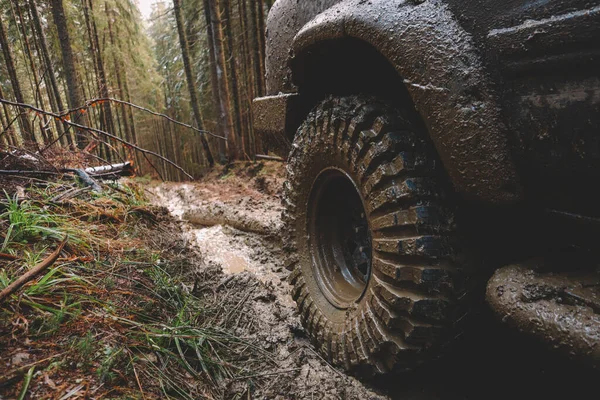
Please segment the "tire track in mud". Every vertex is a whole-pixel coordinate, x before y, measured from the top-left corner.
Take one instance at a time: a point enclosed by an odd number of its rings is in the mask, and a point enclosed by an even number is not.
[[[152,188],[153,202],[168,209],[172,216],[182,222],[187,241],[202,254],[205,264],[198,266],[198,274],[206,280],[216,280],[211,290],[224,297],[238,295],[241,300],[232,301],[233,308],[240,307],[243,321],[234,326],[235,334],[241,337],[256,339],[263,345],[263,349],[273,354],[272,364],[254,375],[265,377],[252,393],[252,398],[281,399],[389,399],[370,389],[354,378],[346,375],[330,366],[315,351],[306,336],[290,294],[291,288],[285,279],[289,273],[285,270],[280,240],[281,218],[281,208],[277,197],[256,193],[220,193],[216,196],[214,191],[205,191],[202,183],[192,184],[165,183]],[[236,393],[244,392],[246,382],[230,382],[225,389],[224,398],[230,398]]]
[[[200,277],[199,291],[206,291],[220,298],[225,313],[232,313],[235,308],[241,316],[233,325],[234,334],[261,343],[262,349],[273,355],[269,364],[249,374],[262,377],[249,398],[257,399],[392,399],[413,400],[458,399],[585,398],[584,394],[597,390],[598,371],[576,365],[510,329],[492,316],[488,309],[482,309],[476,323],[461,340],[452,356],[421,370],[399,376],[378,378],[371,382],[371,388],[331,367],[318,356],[306,336],[290,294],[281,246],[280,202],[276,194],[266,194],[235,183],[222,186],[201,182],[192,184],[163,183],[152,188],[155,204],[168,208],[174,218],[181,221],[188,242],[203,255],[204,265],[199,265],[196,275]],[[247,393],[247,382],[234,380],[223,388],[223,399],[238,398],[240,393]]]

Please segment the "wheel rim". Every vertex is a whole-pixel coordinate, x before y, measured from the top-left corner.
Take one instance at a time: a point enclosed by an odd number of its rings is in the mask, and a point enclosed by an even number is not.
[[[337,168],[329,168],[320,173],[313,185],[309,199],[307,218],[310,250],[312,261],[313,273],[320,288],[327,300],[335,307],[344,309],[350,307],[362,298],[370,278],[372,257],[371,236],[363,201],[356,185],[349,175]]]

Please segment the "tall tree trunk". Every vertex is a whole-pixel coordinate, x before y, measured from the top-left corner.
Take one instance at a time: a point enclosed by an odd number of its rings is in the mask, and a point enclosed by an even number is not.
[[[128,124],[130,132],[131,138],[132,143],[137,144],[138,142],[137,134],[133,112],[132,107],[126,107],[126,118],[129,120]],[[123,68],[123,93],[125,97],[125,101],[131,102],[131,98],[129,90],[127,70],[126,68]],[[123,54],[122,46],[121,37],[119,30],[119,26],[117,23],[116,28],[116,40],[119,53]],[[139,165],[141,169],[142,161],[142,157],[139,152],[134,152],[133,157],[135,160],[135,165]],[[120,62],[123,62],[122,58]],[[130,161],[134,161],[133,159]]]
[[[216,114],[220,115],[220,108],[219,85],[218,72],[214,46],[213,45],[214,41],[213,28],[211,21],[211,14],[209,0],[203,0],[207,37],[207,42],[209,57],[209,63],[211,86],[211,91],[213,104],[213,108]],[[223,125],[221,123],[220,118],[217,118],[217,131],[221,136],[225,136]],[[219,141],[218,146],[220,154],[224,156],[226,149],[226,143],[222,141]]]
[[[192,72],[189,56],[189,51],[183,20],[181,9],[181,0],[173,0],[174,11],[178,32],[184,66],[190,97],[193,112],[198,128],[199,129],[204,130],[204,125],[198,102],[195,85],[195,81]],[[214,166],[214,159],[207,141],[205,134],[201,134],[200,139],[210,166]]]
[[[227,148],[230,161],[237,159],[237,150],[235,133],[233,129],[233,121],[229,104],[231,103],[230,98],[229,86],[227,81],[225,53],[223,47],[223,32],[219,4],[218,0],[209,0],[211,23],[213,35],[213,44],[216,62],[219,93],[219,99],[220,123],[223,127],[224,136],[227,137]]]
[[[91,0],[86,4],[87,0],[83,0],[84,6],[84,15],[89,32],[90,38],[90,42],[92,46],[92,50],[96,65],[98,74],[97,76],[99,93],[102,98],[109,98],[108,83],[106,77],[102,52],[99,41],[93,8],[93,3]],[[102,106],[104,113],[105,123],[105,129],[111,133],[115,133],[114,123],[111,106],[110,102],[104,102]]]
[[[24,103],[24,100],[19,81],[17,75],[11,51],[2,19],[0,15],[0,46],[1,46],[14,95],[17,102]],[[23,140],[34,142],[35,138],[27,115],[23,110],[17,110],[20,116],[19,120],[21,128],[21,135]]]
[[[255,82],[254,95],[258,97],[263,95],[263,90],[262,90],[264,78],[263,77],[264,73],[261,60],[261,49],[260,51],[261,45],[260,36],[264,33],[260,31],[259,14],[257,8],[258,0],[249,0],[249,6],[250,14],[248,19],[249,23],[248,29],[250,30],[250,49],[254,71],[254,78]]]
[[[63,66],[66,81],[69,107],[73,109],[83,105],[83,100],[78,75],[76,70],[72,47],[62,0],[51,0],[51,6],[54,22],[56,26],[61,49]],[[77,129],[77,144],[80,148],[84,148],[88,142],[86,132]],[[82,125],[88,126],[87,116],[84,112],[76,111],[73,117],[76,122]]]
[[[60,92],[56,80],[54,67],[50,58],[45,34],[41,25],[39,14],[35,0],[29,0],[29,14],[32,21],[35,34],[34,37],[34,43],[39,55],[41,55],[45,69],[44,78],[52,111],[56,113],[64,111],[64,108]],[[61,138],[62,145],[68,145],[72,144],[71,135],[62,133],[69,129],[66,125],[63,126],[59,121],[55,121],[55,125],[57,130],[57,136]]]
[[[41,75],[38,80],[38,69],[32,53],[27,27],[23,16],[22,7],[17,0],[13,9],[13,15],[15,11],[14,8],[16,8],[16,13],[18,17],[19,25],[22,38],[21,44],[23,48],[23,52],[29,65],[31,71],[30,78],[30,83],[32,87],[32,92],[36,106],[44,110],[47,109],[45,103],[40,87]],[[44,143],[49,143],[52,141],[52,137],[49,133],[50,127],[48,116],[40,116],[39,125],[40,133]]]
[[[18,143],[14,134],[14,130],[8,125],[12,122],[12,116],[9,109],[7,105],[3,103],[2,108],[4,112],[4,118],[0,115],[0,120],[2,124],[3,139],[6,139],[7,144],[12,145],[16,145]],[[2,90],[2,86],[0,84],[0,98],[5,98],[4,94]]]
[[[93,9],[93,1],[82,0],[83,9],[87,32],[90,45],[90,50],[96,74],[96,79],[98,94],[101,98],[107,98],[109,95],[103,59],[98,38],[97,29]],[[111,105],[108,101],[101,104],[100,120],[102,129],[111,133],[115,134],[114,124]],[[103,144],[99,147],[103,153],[106,160],[112,161],[112,154],[108,144]]]
[[[249,25],[246,0],[238,0],[238,9],[241,29],[243,34],[242,37],[242,52],[244,55],[245,101],[249,108],[255,95],[254,71],[252,62],[253,60],[250,49],[252,48],[249,38]],[[252,117],[251,113],[245,113],[247,130],[247,145],[249,154],[253,159],[256,152],[256,147],[252,123]]]
[[[105,2],[105,11],[108,23],[108,27],[110,43],[113,50],[114,71],[116,77],[119,96],[118,97],[127,101],[124,97],[124,92],[121,74],[122,68],[122,61],[118,52],[116,50],[116,44],[113,32],[113,19],[114,13],[109,11],[108,4],[109,3]],[[124,130],[124,137],[127,141],[131,141],[131,137],[127,115],[126,106],[122,104],[120,105]]]
[[[230,0],[223,0],[224,20],[223,25],[225,36],[227,40],[228,67],[229,82],[231,83],[231,96],[230,109],[234,118],[235,128],[233,135],[236,136],[236,144],[237,146],[236,153],[243,158],[244,150],[244,137],[242,119],[241,115],[243,111],[240,92],[238,84],[239,80],[238,71],[236,64],[236,57],[232,56],[235,52],[231,16],[231,4]]]
[[[264,0],[256,0],[257,12],[257,33],[256,33],[258,41],[258,58],[260,70],[259,79],[259,95],[263,96],[266,90],[265,73],[266,75],[265,66],[265,29],[265,21]]]
[[[46,40],[46,36],[41,25],[36,0],[29,0],[29,11],[31,20],[32,20],[35,33],[35,41],[36,47],[44,62],[45,70],[44,77],[51,106],[53,111],[57,113],[65,110],[59,88],[56,80],[56,76],[53,64],[49,54],[48,45]],[[58,137],[63,145],[73,145],[73,140],[69,133],[70,129],[66,124],[62,125],[59,121],[55,121]]]

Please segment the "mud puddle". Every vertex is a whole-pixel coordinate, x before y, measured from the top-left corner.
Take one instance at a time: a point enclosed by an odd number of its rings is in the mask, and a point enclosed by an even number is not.
[[[175,218],[181,221],[189,245],[197,249],[205,261],[198,269],[197,273],[201,281],[199,290],[223,298],[224,313],[240,309],[240,315],[231,326],[240,337],[257,339],[264,349],[272,354],[271,364],[255,374],[262,377],[260,385],[244,396],[248,398],[283,399],[388,399],[329,365],[316,353],[306,338],[286,281],[288,272],[284,268],[279,234],[281,210],[277,193],[264,193],[246,184],[238,185],[234,182],[222,185],[164,183],[152,187],[153,201],[158,205],[166,207]],[[232,398],[247,390],[245,382],[232,382],[224,389],[223,398]]]

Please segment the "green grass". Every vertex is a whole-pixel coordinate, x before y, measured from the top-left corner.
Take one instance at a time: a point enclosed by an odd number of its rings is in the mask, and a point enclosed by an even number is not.
[[[48,239],[54,239],[58,240],[64,237],[65,233],[60,227],[65,225],[63,219],[60,215],[54,215],[49,213],[43,208],[28,201],[19,202],[17,198],[12,198],[7,195],[7,204],[6,211],[0,214],[0,219],[8,221],[8,227],[0,251],[5,251],[11,242],[22,244]]]
[[[145,391],[159,397],[193,399],[215,390],[227,379],[251,373],[251,361],[239,355],[248,349],[261,356],[258,347],[219,327],[211,326],[211,316],[218,312],[183,288],[176,254],[157,247],[147,240],[154,235],[172,235],[171,227],[162,231],[146,202],[140,186],[121,186],[116,190],[108,189],[101,195],[85,193],[86,198],[74,200],[65,206],[49,205],[48,200],[65,188],[58,183],[42,189],[30,189],[27,201],[8,196],[6,206],[0,215],[0,237],[3,251],[19,256],[18,261],[0,261],[0,290],[46,257],[65,236],[69,234],[69,244],[60,259],[52,266],[14,295],[0,308],[0,342],[6,341],[6,349],[27,342],[42,357],[57,356],[52,362],[35,370],[42,373],[74,374],[73,379],[87,379],[112,390],[111,397],[140,397],[137,390],[127,386],[124,382],[141,382]],[[25,382],[29,388],[44,384],[34,376]],[[0,358],[4,358],[3,348],[0,344]]]

